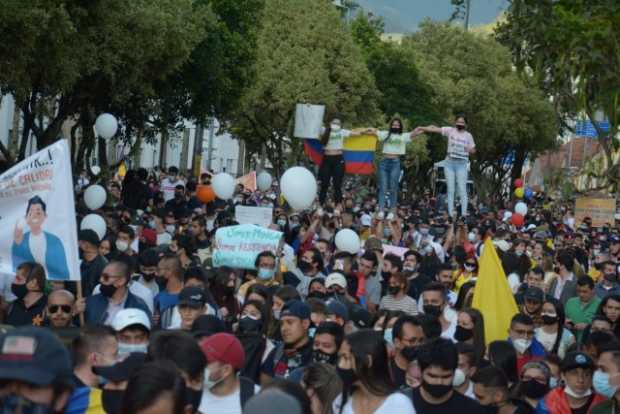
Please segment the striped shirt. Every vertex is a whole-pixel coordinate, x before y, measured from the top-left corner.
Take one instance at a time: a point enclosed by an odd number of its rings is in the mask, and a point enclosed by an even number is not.
[[[385,295],[381,300],[379,308],[394,311],[402,311],[409,315],[417,315],[418,312],[416,300],[406,295],[399,299],[395,299],[394,295]]]

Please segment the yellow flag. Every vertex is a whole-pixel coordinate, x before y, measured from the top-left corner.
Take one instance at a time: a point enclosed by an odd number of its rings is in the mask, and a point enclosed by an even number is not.
[[[485,339],[487,344],[496,340],[506,340],[508,337],[508,331],[512,317],[518,312],[517,305],[509,285],[500,260],[493,244],[489,237],[484,241],[484,249],[479,261],[479,272],[475,288],[472,305],[482,313],[484,319]]]

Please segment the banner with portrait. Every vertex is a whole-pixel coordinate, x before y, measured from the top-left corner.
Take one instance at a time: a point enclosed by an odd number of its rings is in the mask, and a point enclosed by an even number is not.
[[[17,164],[0,176],[0,272],[3,276],[14,275],[18,267],[24,262],[36,262],[44,266],[48,280],[80,280],[78,256],[77,230],[70,156],[67,141],[62,139]]]

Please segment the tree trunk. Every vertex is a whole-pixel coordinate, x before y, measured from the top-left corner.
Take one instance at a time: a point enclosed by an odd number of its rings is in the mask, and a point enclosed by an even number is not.
[[[179,169],[180,172],[185,173],[187,170],[188,159],[189,145],[190,136],[189,135],[189,129],[184,127],[183,133],[183,137],[182,146]]]
[[[513,183],[516,179],[521,178],[523,166],[526,158],[527,152],[521,149],[517,149],[519,150],[515,150],[515,155],[511,173],[511,183]]]
[[[159,158],[159,165],[160,169],[164,169],[166,166],[166,161],[168,138],[169,133],[167,129],[165,127],[161,129],[160,151]]]

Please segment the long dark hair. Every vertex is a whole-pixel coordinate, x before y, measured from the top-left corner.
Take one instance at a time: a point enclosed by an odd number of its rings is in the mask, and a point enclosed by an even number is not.
[[[474,330],[473,343],[475,351],[475,363],[477,367],[482,360],[485,354],[486,346],[484,330],[484,320],[483,316],[479,310],[472,308],[465,308],[460,311],[470,316],[474,325],[473,331]]]
[[[330,121],[325,128],[322,136],[320,142],[322,146],[325,146],[328,142],[332,131],[331,130],[331,123],[335,120],[341,121],[342,123],[342,118],[339,116],[334,116],[330,118]]]
[[[392,131],[392,124],[396,121],[398,121],[400,125],[400,127],[398,131],[394,133],[401,134],[402,134],[403,128],[403,124],[401,119],[397,117],[395,117],[391,119],[389,123],[388,134],[385,140],[385,141],[389,141],[391,137]]]
[[[504,372],[511,383],[515,385],[518,381],[517,366],[517,355],[515,349],[511,342],[498,340],[500,341],[494,341],[489,344],[489,359],[491,364],[499,368]]]
[[[355,370],[357,377],[372,394],[379,396],[386,396],[397,390],[390,375],[385,375],[390,372],[388,352],[383,336],[378,332],[368,329],[364,329],[347,335],[345,340],[349,345],[355,361]],[[345,390],[345,395],[350,394],[352,390]],[[369,355],[371,358],[371,363],[369,363]],[[347,402],[343,400],[343,406]]]
[[[550,352],[554,354],[557,354],[560,344],[562,339],[565,321],[565,314],[562,306],[555,300],[545,300],[542,304],[548,303],[552,304],[555,310],[556,314],[558,318],[557,325],[558,323],[558,330],[555,342],[551,351]]]

